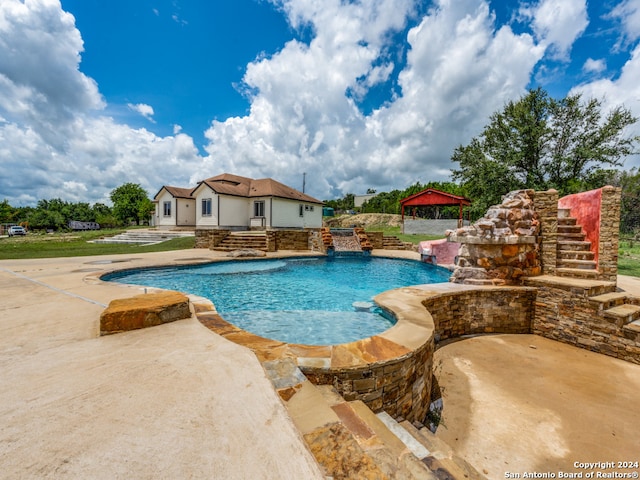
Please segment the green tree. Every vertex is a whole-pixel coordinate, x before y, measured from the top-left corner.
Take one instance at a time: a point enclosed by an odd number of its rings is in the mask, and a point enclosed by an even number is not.
[[[459,164],[459,169],[453,171],[453,178],[460,181],[474,203],[472,209],[474,214],[483,213],[492,204],[499,203],[501,196],[512,190],[526,188],[543,190],[555,188],[563,195],[587,189],[595,171],[607,166],[612,167],[621,166],[625,157],[634,153],[640,137],[626,135],[624,130],[638,120],[622,107],[616,107],[604,116],[602,112],[602,101],[593,99],[583,102],[581,95],[572,95],[560,100],[553,99],[539,87],[517,101],[509,102],[502,111],[493,114],[480,136],[472,139],[469,145],[456,147],[451,160]]]
[[[139,225],[141,221],[146,220],[147,217],[143,216],[146,212],[145,206],[150,202],[146,191],[138,184],[127,183],[111,191],[110,196],[113,203],[112,213],[121,223],[126,225],[132,221]]]
[[[633,168],[629,171],[611,170],[601,170],[593,174],[594,183],[593,187],[598,188],[607,185],[612,185],[617,187],[621,187],[621,199],[620,230],[622,234],[640,236],[640,170]]]
[[[15,223],[17,217],[17,213],[16,209],[12,207],[9,203],[7,199],[4,199],[0,204],[0,223]]]

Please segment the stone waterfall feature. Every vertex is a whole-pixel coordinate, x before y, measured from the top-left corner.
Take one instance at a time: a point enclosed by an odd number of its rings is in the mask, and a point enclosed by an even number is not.
[[[533,190],[512,191],[503,197],[501,204],[491,207],[483,217],[472,225],[446,232],[447,240],[461,244],[457,264],[449,281],[456,283],[484,285],[506,285],[519,284],[521,277],[541,275],[541,266],[538,241],[540,226],[537,214],[534,209]]]

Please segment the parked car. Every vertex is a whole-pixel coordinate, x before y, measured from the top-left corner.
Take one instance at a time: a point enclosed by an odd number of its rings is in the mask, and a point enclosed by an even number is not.
[[[17,235],[22,235],[22,236],[26,235],[26,230],[21,226],[10,226],[8,230],[8,235],[11,237]]]

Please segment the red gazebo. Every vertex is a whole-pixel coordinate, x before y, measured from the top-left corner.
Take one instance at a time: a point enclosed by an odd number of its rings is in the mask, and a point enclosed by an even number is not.
[[[430,206],[459,206],[459,212],[458,227],[462,226],[463,214],[463,206],[471,206],[471,201],[467,198],[440,191],[435,189],[429,188],[405,198],[400,201],[402,209],[402,220],[404,223],[404,213],[405,207]]]

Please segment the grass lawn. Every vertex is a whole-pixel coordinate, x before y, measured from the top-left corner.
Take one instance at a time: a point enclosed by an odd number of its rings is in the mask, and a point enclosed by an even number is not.
[[[636,241],[633,242],[621,240],[619,246],[618,271],[621,274],[638,277],[640,277],[640,242]]]
[[[44,234],[30,233],[24,237],[14,237],[0,238],[0,259],[16,259],[45,258],[115,254],[132,254],[193,248],[195,244],[195,237],[186,237],[174,239],[154,245],[143,246],[128,244],[108,244],[88,243],[88,241],[125,232],[121,229],[80,232]]]
[[[416,244],[422,241],[433,240],[444,238],[444,235],[423,235],[401,234],[401,227],[391,227],[387,225],[382,225],[378,226],[372,225],[368,227],[367,226],[366,231],[382,231],[385,235],[394,236],[398,237],[401,241],[406,242],[410,242]]]

